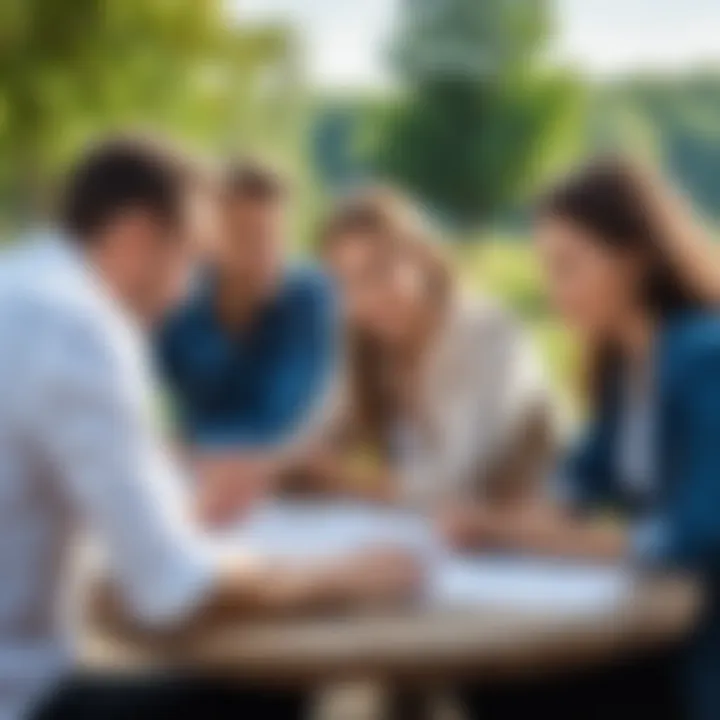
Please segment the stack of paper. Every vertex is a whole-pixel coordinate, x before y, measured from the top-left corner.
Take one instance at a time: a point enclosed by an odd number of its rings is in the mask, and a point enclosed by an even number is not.
[[[621,568],[586,566],[557,561],[509,557],[458,555],[445,548],[427,519],[412,513],[352,503],[296,503],[274,502],[263,506],[231,533],[231,542],[261,553],[280,558],[328,558],[346,555],[366,548],[381,547],[403,548],[417,556],[427,569],[426,597],[432,604],[459,606],[486,604],[563,613],[584,613],[608,609],[625,598],[630,589],[630,578]]]
[[[564,614],[594,612],[611,608],[625,598],[630,590],[630,580],[626,572],[616,567],[592,567],[534,559],[475,557],[448,557],[436,567],[431,576],[429,591],[431,602],[443,605],[462,605],[483,604],[543,611],[550,611]]]

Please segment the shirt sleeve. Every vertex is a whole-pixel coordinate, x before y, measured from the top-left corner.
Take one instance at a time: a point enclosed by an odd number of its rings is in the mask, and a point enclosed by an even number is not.
[[[171,624],[190,614],[203,601],[215,584],[221,558],[190,519],[183,478],[155,429],[152,414],[152,389],[137,358],[95,322],[54,324],[50,332],[40,334],[51,339],[44,348],[35,348],[32,392],[27,395],[34,399],[29,410],[30,431],[40,454],[45,457],[78,515],[88,522],[108,556],[110,568],[127,603],[141,621],[153,624]]]
[[[631,529],[630,538],[630,549],[632,557],[644,565],[650,566],[661,563],[664,557],[668,555],[670,535],[667,522],[663,515],[651,516],[639,522]]]
[[[674,446],[673,467],[681,476],[669,478],[670,491],[662,506],[651,516],[635,527],[630,546],[635,558],[644,563],[677,566],[689,569],[703,570],[720,568],[720,524],[717,519],[717,509],[720,505],[720,483],[718,479],[720,460],[720,350],[714,343],[702,344],[684,359],[683,369],[671,395],[672,409],[677,436],[673,439]]]

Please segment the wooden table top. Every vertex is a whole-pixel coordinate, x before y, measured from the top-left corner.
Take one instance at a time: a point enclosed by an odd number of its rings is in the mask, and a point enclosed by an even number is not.
[[[90,666],[119,669],[142,666],[177,666],[250,679],[255,682],[293,685],[368,677],[398,683],[439,682],[474,676],[505,677],[598,662],[622,654],[671,642],[689,632],[701,605],[699,589],[688,580],[668,576],[636,578],[631,595],[613,608],[576,616],[488,606],[459,609],[398,608],[379,612],[332,617],[218,623],[182,633],[159,634],[141,631],[96,612],[85,646],[85,660]]]

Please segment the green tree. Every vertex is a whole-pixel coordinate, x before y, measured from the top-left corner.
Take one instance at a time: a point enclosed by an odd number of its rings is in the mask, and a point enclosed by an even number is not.
[[[277,104],[292,97],[294,67],[292,43],[285,28],[247,29],[232,23],[221,0],[190,0],[182,3],[165,0],[4,0],[0,5],[0,151],[4,160],[0,172],[0,201],[4,218],[25,214],[35,205],[53,171],[93,135],[115,129],[133,127],[149,128],[195,141],[198,145],[231,146],[250,132],[284,130]]]
[[[515,0],[406,0],[400,29],[394,43],[394,62],[407,91],[390,111],[379,153],[382,168],[390,177],[403,183],[462,233],[468,233],[504,209],[557,161],[560,150],[566,149],[573,137],[579,96],[573,80],[541,68],[539,61],[549,30],[549,12],[544,1],[526,2]]]

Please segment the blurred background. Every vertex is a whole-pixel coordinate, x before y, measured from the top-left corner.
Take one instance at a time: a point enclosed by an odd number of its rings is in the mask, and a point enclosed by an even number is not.
[[[547,310],[528,244],[528,202],[543,183],[589,153],[622,148],[660,165],[689,196],[712,229],[720,215],[720,2],[712,0],[254,0],[2,0],[0,12],[0,233],[10,239],[42,207],[55,175],[86,141],[114,129],[145,128],[167,134],[210,156],[249,151],[278,161],[292,173],[297,190],[295,245],[299,252],[311,252],[317,216],[337,194],[372,178],[396,182],[422,201],[457,259],[467,282],[504,297],[533,327],[559,387],[570,385],[574,352]]]

